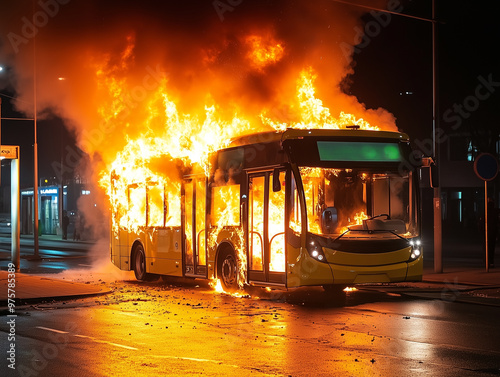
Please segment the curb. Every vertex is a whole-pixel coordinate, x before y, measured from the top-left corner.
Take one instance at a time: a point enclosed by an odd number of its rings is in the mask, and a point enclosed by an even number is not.
[[[398,292],[399,294],[410,297],[417,298],[432,300],[439,300],[444,302],[457,303],[470,304],[488,306],[496,307],[500,307],[500,298],[496,297],[490,297],[492,298],[484,297],[466,297],[459,295],[453,295],[448,299],[441,294],[443,293],[433,292],[427,292],[422,291],[418,292]],[[472,291],[475,289],[467,290],[468,291]]]
[[[104,290],[104,291],[93,293],[72,295],[58,296],[53,296],[30,298],[24,298],[16,299],[16,311],[21,310],[23,306],[36,304],[41,303],[50,303],[60,301],[65,301],[74,300],[99,296],[106,295],[112,293],[112,290]],[[9,314],[7,303],[7,300],[0,300],[0,316]]]

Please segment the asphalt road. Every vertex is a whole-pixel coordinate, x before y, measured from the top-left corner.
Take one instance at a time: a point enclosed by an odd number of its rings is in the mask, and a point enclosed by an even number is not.
[[[81,269],[90,268],[95,261],[109,258],[108,254],[102,251],[107,248],[100,248],[99,254],[93,251],[93,247],[94,243],[68,240],[62,240],[53,236],[43,236],[39,237],[39,259],[34,259],[33,236],[22,236],[20,241],[21,245],[21,272],[35,274],[52,274],[57,273],[71,269]],[[11,240],[10,235],[4,234],[0,234],[0,268],[5,269],[11,257]]]
[[[0,375],[13,376],[155,376],[159,375],[248,376],[475,376],[500,375],[500,340],[498,336],[500,307],[485,306],[414,297],[383,289],[362,289],[349,293],[343,298],[327,297],[321,288],[303,289],[285,292],[251,288],[241,298],[217,293],[204,282],[174,279],[143,284],[135,281],[132,273],[120,271],[109,263],[106,246],[80,242],[40,239],[40,260],[31,260],[32,239],[24,238],[21,242],[21,271],[27,273],[44,274],[108,287],[114,292],[106,296],[70,301],[37,303],[17,308],[15,318],[0,315],[1,348]],[[15,370],[8,368],[11,343],[15,345]],[[9,239],[0,237],[0,247],[8,256]],[[13,342],[7,337],[13,330]],[[2,267],[8,261],[4,258],[0,263]]]
[[[114,293],[102,297],[63,302],[42,303],[18,309],[15,321],[15,372],[5,367],[5,355],[2,361],[2,375],[15,376],[159,376],[199,375],[211,376],[484,376],[500,374],[500,339],[498,335],[500,308],[434,300],[423,300],[377,291],[357,291],[348,293],[345,299],[327,297],[321,289],[300,289],[288,293],[252,288],[245,297],[235,297],[214,292],[208,285],[195,281],[173,280],[169,282],[137,283],[127,273],[116,279],[108,271],[88,274],[80,273],[81,281],[109,286]],[[0,330],[4,340],[11,329],[7,316],[0,318]],[[1,354],[8,355],[8,342],[2,341]]]

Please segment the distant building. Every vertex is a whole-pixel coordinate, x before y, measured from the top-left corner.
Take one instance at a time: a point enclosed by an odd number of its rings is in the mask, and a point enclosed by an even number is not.
[[[446,140],[440,147],[440,157],[439,161],[442,208],[443,230],[451,234],[465,230],[478,231],[478,222],[484,211],[484,181],[478,178],[474,171],[474,162],[480,152],[472,135],[466,132],[448,134]],[[500,201],[499,190],[497,186],[498,178],[488,183],[488,196],[494,198],[497,208]],[[493,142],[492,154],[498,158],[500,154],[500,142]]]
[[[83,195],[90,195],[90,190],[87,189],[85,184],[75,183],[71,183],[63,186],[62,196],[61,193],[61,187],[56,185],[40,186],[38,189],[39,213],[39,234],[62,234],[61,227],[61,214],[64,209],[70,218],[70,227],[69,232],[72,234],[78,213],[77,208],[77,201]],[[34,221],[34,195],[33,188],[21,189],[21,234],[33,234]],[[63,205],[60,207],[61,199]]]

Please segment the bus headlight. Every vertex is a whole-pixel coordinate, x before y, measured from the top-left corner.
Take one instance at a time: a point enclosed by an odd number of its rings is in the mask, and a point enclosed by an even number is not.
[[[409,260],[410,262],[415,260],[419,258],[420,257],[422,253],[421,242],[419,239],[411,239],[410,241],[409,239],[409,244],[411,247],[411,252]]]
[[[327,263],[326,258],[326,257],[321,246],[314,238],[310,237],[309,236],[306,245],[308,251],[311,257],[321,262]]]

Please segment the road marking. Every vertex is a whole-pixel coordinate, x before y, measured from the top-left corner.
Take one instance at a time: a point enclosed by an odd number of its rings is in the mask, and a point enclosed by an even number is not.
[[[93,341],[97,343],[109,344],[114,346],[132,350],[138,350],[138,348],[133,347],[115,343],[107,341],[97,339],[93,337],[82,335],[77,334],[73,334],[73,336],[81,338],[85,338]],[[50,328],[39,326],[35,327],[44,330],[61,334],[70,334],[67,332],[58,330]]]
[[[123,312],[119,312],[119,314],[130,316],[136,317],[141,316],[143,315],[141,313],[137,313]]]
[[[238,365],[226,364],[224,362],[215,360],[208,359],[204,359],[185,357],[166,355],[150,355],[150,357],[160,358],[167,359],[173,359],[190,361],[205,362],[213,363],[221,365],[222,364],[226,366],[228,366],[236,368],[241,368]]]
[[[83,335],[75,334],[74,337],[84,338],[88,339],[97,343],[107,344],[122,348],[133,350],[138,350],[138,348],[133,347],[115,343],[107,341],[97,339],[93,337]]]
[[[68,332],[58,330],[45,327],[40,326],[36,326],[36,328],[37,328],[53,332],[63,334],[68,334]]]

